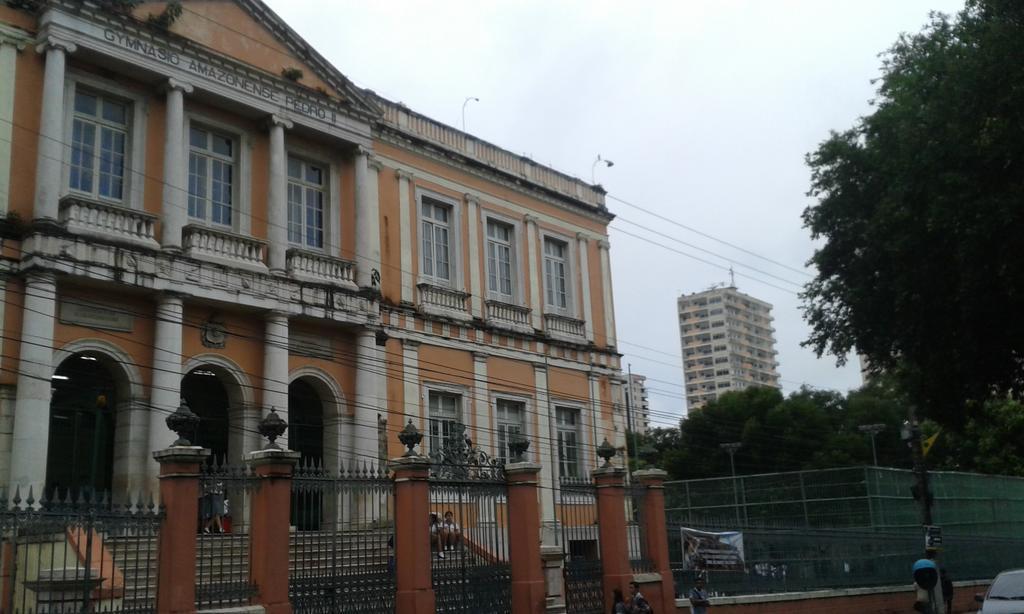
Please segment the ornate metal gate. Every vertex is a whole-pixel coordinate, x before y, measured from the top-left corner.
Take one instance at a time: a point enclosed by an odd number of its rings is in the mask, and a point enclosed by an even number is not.
[[[463,425],[455,424],[447,444],[431,454],[430,517],[423,520],[431,525],[432,574],[437,613],[481,613],[511,614],[511,572],[508,558],[507,527],[508,516],[507,489],[503,463],[478,450],[465,435]]]
[[[562,530],[562,542],[565,559],[564,569],[566,610],[571,614],[601,614],[604,610],[602,583],[602,566],[600,558],[597,518],[596,490],[591,480],[563,478],[560,483],[558,512]]]
[[[292,478],[292,521],[296,528],[290,543],[290,600],[296,614],[315,613],[389,614],[394,611],[395,591],[393,533],[393,486],[385,471],[364,463],[356,468],[331,473],[318,464],[298,467]]]

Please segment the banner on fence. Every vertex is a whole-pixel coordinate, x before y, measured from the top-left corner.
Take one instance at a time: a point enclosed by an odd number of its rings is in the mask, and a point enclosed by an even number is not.
[[[710,532],[680,527],[683,549],[684,569],[703,570],[744,570],[744,549],[742,532]]]

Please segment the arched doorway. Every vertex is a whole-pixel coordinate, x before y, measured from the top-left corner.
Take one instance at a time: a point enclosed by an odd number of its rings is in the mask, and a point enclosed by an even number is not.
[[[216,463],[225,463],[229,458],[230,426],[229,409],[231,402],[229,392],[216,368],[209,365],[202,365],[191,370],[182,378],[181,395],[190,408],[200,419],[194,438],[190,438],[193,444],[208,449],[212,452],[207,462]]]
[[[46,475],[48,496],[73,497],[110,492],[113,481],[116,410],[118,400],[119,376],[111,367],[109,358],[96,352],[79,352],[63,360],[52,377],[52,389]]]
[[[316,388],[309,378],[298,378],[289,385],[288,411],[289,419],[289,448],[300,453],[300,468],[324,467],[324,404]],[[304,491],[300,490],[293,493],[291,516],[291,524],[299,530],[319,530],[323,522],[324,508],[323,492],[315,490]]]

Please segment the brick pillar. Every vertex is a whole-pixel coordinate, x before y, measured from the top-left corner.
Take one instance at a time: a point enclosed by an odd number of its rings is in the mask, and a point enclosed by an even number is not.
[[[258,481],[251,494],[250,527],[250,581],[257,589],[257,595],[252,600],[253,605],[262,605],[266,614],[291,614],[292,610],[288,594],[291,478],[294,467],[300,457],[300,452],[276,449],[266,449],[250,452],[247,460],[254,472]]]
[[[160,502],[165,511],[160,527],[158,542],[158,572],[156,610],[158,614],[193,614],[196,610],[195,599],[198,502],[200,494],[199,473],[201,465],[210,454],[209,450],[198,447],[176,446],[153,452],[153,456],[159,465],[159,484]]]
[[[390,466],[394,473],[396,592],[395,614],[433,614],[435,610],[435,598],[432,584],[429,521],[429,459],[419,456],[406,456],[391,461]]]
[[[634,472],[633,476],[645,489],[643,517],[639,519],[645,529],[645,545],[648,559],[653,563],[655,570],[660,576],[660,599],[662,604],[660,609],[654,601],[655,596],[652,591],[650,598],[655,611],[668,611],[674,608],[675,591],[674,580],[670,565],[665,509],[664,482],[667,477],[667,472],[657,469],[648,469]]]
[[[629,595],[628,586],[633,577],[629,559],[625,510],[624,469],[607,465],[593,471],[597,494],[600,553],[603,571],[603,588],[606,610],[610,611],[613,604],[613,591],[617,588],[621,589],[624,595]]]
[[[538,488],[540,465],[524,462],[508,463],[505,468],[508,486],[508,523],[509,560],[511,564],[512,612],[526,614],[544,614],[546,605],[546,593],[540,546],[541,539]]]

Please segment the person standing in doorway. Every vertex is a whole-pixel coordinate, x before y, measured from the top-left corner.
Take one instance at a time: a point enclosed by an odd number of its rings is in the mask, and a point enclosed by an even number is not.
[[[690,591],[688,596],[691,607],[691,614],[707,614],[710,606],[707,593],[705,589],[705,581],[702,576],[698,576],[695,581],[695,585]]]
[[[217,533],[224,533],[222,518],[225,512],[225,503],[223,483],[219,481],[205,480],[203,483],[203,517],[204,521],[203,532],[210,534],[212,530]]]

